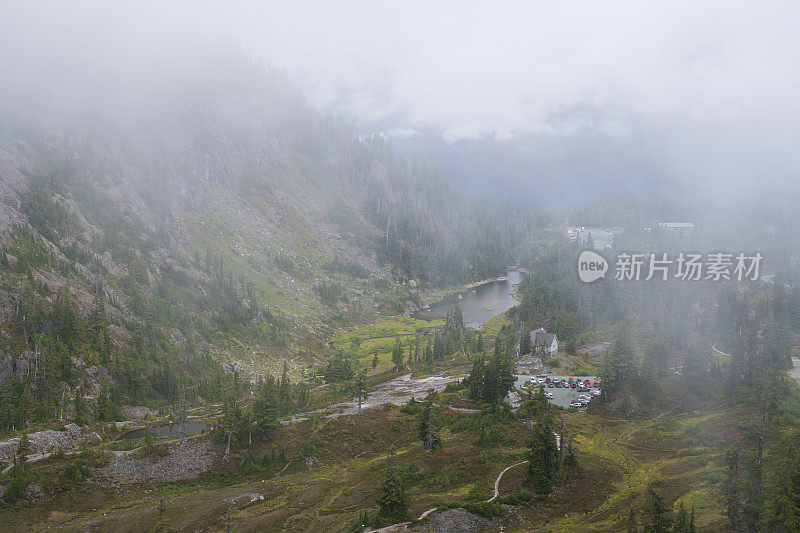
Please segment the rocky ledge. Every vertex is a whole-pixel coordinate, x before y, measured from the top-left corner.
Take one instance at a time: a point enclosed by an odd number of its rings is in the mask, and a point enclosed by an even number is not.
[[[83,430],[80,426],[71,423],[64,426],[64,430],[45,430],[29,434],[28,437],[31,445],[30,455],[37,455],[52,452],[60,448],[70,448],[82,443],[95,441],[101,439],[97,433]],[[19,437],[0,442],[0,462],[9,463],[13,461],[13,457],[17,449]]]

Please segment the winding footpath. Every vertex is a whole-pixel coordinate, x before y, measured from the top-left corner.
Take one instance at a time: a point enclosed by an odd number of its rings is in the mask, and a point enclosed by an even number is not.
[[[529,463],[529,461],[525,460],[507,467],[499,473],[494,484],[494,493],[492,497],[487,500],[487,502],[491,502],[497,499],[499,495],[499,486],[504,474],[511,469],[521,465]],[[394,533],[404,531],[402,528],[411,524],[411,522],[402,522],[383,527],[372,531],[375,533]],[[416,520],[420,521],[438,510],[436,506],[423,512]]]
[[[494,493],[491,498],[486,501],[488,502],[492,502],[498,497],[499,493],[499,485],[501,481],[503,475],[509,470],[515,467],[528,463],[530,461],[527,460],[520,462],[505,468],[498,476],[495,481],[494,488]]]
[[[732,355],[721,351],[716,348],[716,345],[712,345],[712,350],[716,356],[732,356]]]

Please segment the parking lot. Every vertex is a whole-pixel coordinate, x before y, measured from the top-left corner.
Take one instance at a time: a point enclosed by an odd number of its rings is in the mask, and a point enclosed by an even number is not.
[[[576,400],[579,395],[587,393],[577,391],[577,388],[550,388],[545,385],[545,392],[552,393],[553,398],[548,401],[554,404],[563,407],[568,408],[571,401]],[[596,376],[585,376],[553,375],[549,375],[550,379],[557,380],[566,379],[568,382],[570,377],[582,380],[590,379],[593,383],[597,378]],[[515,388],[520,389],[525,382],[531,379],[536,379],[536,374],[532,375],[516,375],[517,379],[515,383]]]

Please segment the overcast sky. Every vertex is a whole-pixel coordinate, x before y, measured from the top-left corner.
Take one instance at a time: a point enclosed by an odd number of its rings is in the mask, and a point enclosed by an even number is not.
[[[476,140],[518,144],[523,151],[538,139],[564,139],[565,144],[588,136],[622,146],[629,140],[637,161],[646,156],[684,186],[701,180],[709,191],[724,181],[735,189],[796,183],[800,165],[796,150],[800,112],[800,2],[701,2],[693,1],[643,2],[619,1],[525,2],[411,1],[133,2],[38,3],[35,8],[8,8],[0,29],[17,30],[17,38],[29,38],[26,24],[43,13],[53,27],[69,25],[81,39],[123,34],[135,52],[140,46],[150,54],[160,46],[172,46],[186,36],[229,36],[246,48],[285,70],[304,88],[310,102],[321,109],[344,113],[356,120],[362,132],[384,132],[395,138],[433,135],[445,144]]]
[[[798,110],[800,4],[796,2],[590,2],[276,2],[280,7],[240,18],[245,27],[244,39],[267,53],[273,62],[285,66],[307,88],[310,99],[319,106],[335,106],[369,122],[390,118],[402,129],[437,128],[450,140],[488,135],[503,139],[526,133],[569,135],[585,130],[616,136],[629,135],[632,123],[640,120],[664,122],[689,121],[702,127],[713,123],[727,128],[733,122],[781,118]]]

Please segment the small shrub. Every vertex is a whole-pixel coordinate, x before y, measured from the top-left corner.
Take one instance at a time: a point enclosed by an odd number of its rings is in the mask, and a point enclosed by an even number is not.
[[[63,467],[59,472],[56,478],[55,484],[55,488],[60,491],[65,491],[69,490],[74,486],[83,484],[86,478],[91,475],[91,471],[85,459],[75,459]]]
[[[370,430],[369,432],[363,433],[359,435],[359,438],[362,442],[369,443],[373,442],[378,436],[377,432],[373,431],[375,430]]]
[[[457,392],[466,388],[466,387],[462,380],[457,380],[447,384],[444,390],[445,393]]]
[[[306,443],[302,448],[300,453],[302,457],[307,457],[311,456],[315,452],[315,448],[313,445]]]
[[[419,476],[419,466],[415,463],[411,463],[406,466],[399,469],[399,475],[402,481],[406,485],[413,484],[418,480]]]
[[[415,415],[419,413],[421,407],[420,406],[421,402],[417,401],[412,397],[407,403],[401,406],[399,410],[403,413]]]
[[[250,452],[246,452],[239,467],[239,469],[242,473],[248,475],[253,474],[259,471],[259,465],[254,456]]]
[[[507,496],[503,498],[500,498],[500,503],[502,504],[515,506],[518,505],[531,502],[533,499],[533,495],[528,492],[520,492],[520,493]]]
[[[55,462],[59,462],[64,460],[66,459],[66,455],[63,449],[60,448],[51,454],[50,459]]]
[[[155,446],[154,449],[156,453],[159,457],[165,457],[169,455],[170,453],[170,449],[167,445],[164,445],[160,446]]]
[[[712,471],[707,474],[706,478],[709,483],[715,485],[719,485],[726,482],[727,478],[725,472],[719,471]]]
[[[471,513],[481,517],[489,519],[503,515],[503,510],[501,504],[496,501],[491,502],[487,502],[469,502],[464,504],[464,509]]]
[[[97,467],[103,467],[108,465],[110,461],[109,455],[103,452],[99,452],[93,455],[92,462],[92,466]]]
[[[20,476],[13,476],[11,480],[3,494],[3,498],[7,504],[14,504],[23,494],[28,483]]]

